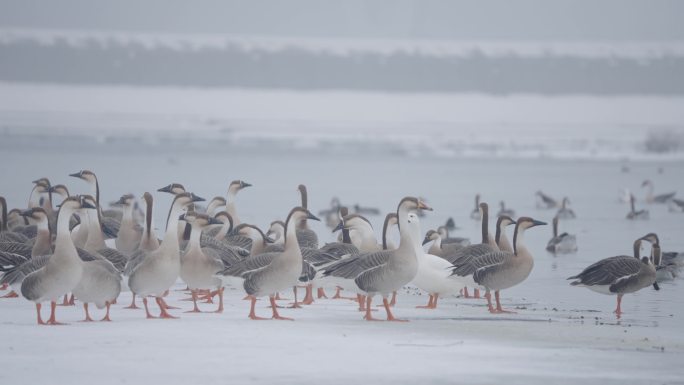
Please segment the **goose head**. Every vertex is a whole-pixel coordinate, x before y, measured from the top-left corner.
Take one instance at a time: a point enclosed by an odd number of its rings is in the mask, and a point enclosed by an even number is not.
[[[357,214],[348,214],[342,218],[337,226],[333,231],[334,232],[341,230],[354,230],[364,232],[368,232],[372,233],[373,229],[371,224],[366,218],[361,215]]]
[[[402,199],[398,205],[397,213],[404,211],[405,212],[414,212],[420,210],[433,211],[433,209],[427,205],[424,201],[418,198],[409,196]]]
[[[274,242],[278,242],[284,240],[285,228],[285,223],[282,221],[273,221],[270,225],[266,235],[274,240]]]
[[[243,223],[235,227],[235,232],[239,235],[247,237],[255,241],[259,240],[260,241],[264,241],[268,243],[272,243],[275,241],[262,232],[257,226],[249,224]]]
[[[518,223],[509,216],[505,215],[501,215],[498,219],[498,227],[503,229],[504,228],[510,225],[512,225]]]
[[[60,184],[49,187],[48,192],[51,193],[59,195],[63,199],[69,196],[69,192],[68,188],[64,185],[63,184]]]
[[[181,194],[186,192],[186,190],[182,184],[178,183],[172,183],[168,185],[158,189],[157,191],[160,192],[164,192],[169,193],[173,195],[176,195]]]
[[[288,215],[286,222],[286,229],[291,224],[300,222],[300,221],[309,219],[311,220],[320,221],[320,219],[314,215],[307,209],[300,206],[293,208]]]
[[[179,216],[179,220],[184,221],[190,224],[194,228],[204,228],[208,226],[215,225],[220,225],[224,223],[215,218],[207,215],[203,213],[198,213],[194,211],[190,211]]]
[[[82,196],[70,196],[65,199],[57,206],[61,210],[65,210],[74,211],[82,209],[94,209],[97,207],[87,200],[82,198]]]
[[[189,192],[185,192],[176,195],[173,202],[172,207],[186,207],[191,204],[197,202],[205,201],[205,199],[198,196],[193,193]]]
[[[441,237],[439,233],[437,231],[433,230],[429,230],[426,234],[426,235],[422,243],[422,245],[424,245],[432,241],[434,241]]]
[[[230,183],[230,184],[228,188],[228,193],[234,195],[241,190],[248,187],[252,186],[252,185],[248,183],[241,180],[235,180]]]
[[[20,215],[24,217],[32,219],[36,221],[39,225],[43,223],[46,224],[48,223],[48,216],[46,212],[43,208],[39,207],[35,207],[30,209],[22,211]]]
[[[125,207],[129,207],[133,205],[135,201],[134,195],[132,194],[126,194],[121,196],[119,200],[118,200],[113,204],[118,205],[120,205]]]
[[[517,225],[516,227],[520,230],[526,230],[530,228],[543,225],[547,225],[547,223],[537,220],[534,219],[530,217],[521,217],[515,222]]]
[[[213,215],[214,210],[220,207],[226,206],[227,202],[225,198],[220,196],[215,196],[217,197],[212,198],[210,202],[208,203],[206,211],[208,215]]]
[[[80,197],[82,204],[81,210],[85,210],[94,209],[97,207],[97,203],[95,198],[93,196],[89,195],[81,195],[78,197]]]
[[[214,215],[214,218],[224,224],[228,224],[228,227],[225,233],[229,233],[235,229],[233,228],[234,222],[232,217],[228,212],[224,211],[220,211]]]
[[[649,233],[644,236],[638,239],[646,241],[652,244],[653,245],[658,245],[659,247],[659,238],[657,234],[653,233]]]
[[[97,178],[95,174],[92,171],[88,170],[82,170],[80,171],[75,173],[69,174],[69,176],[78,178],[83,180],[89,183],[97,183]]]

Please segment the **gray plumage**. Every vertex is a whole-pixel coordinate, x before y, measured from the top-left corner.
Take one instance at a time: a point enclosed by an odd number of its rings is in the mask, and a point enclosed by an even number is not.
[[[577,280],[570,283],[574,286],[580,285],[589,286],[609,286],[610,293],[627,293],[630,287],[634,287],[640,278],[638,276],[645,265],[642,261],[632,256],[621,255],[604,259],[597,262],[584,269],[580,274],[567,278]],[[655,280],[655,272],[652,279]]]

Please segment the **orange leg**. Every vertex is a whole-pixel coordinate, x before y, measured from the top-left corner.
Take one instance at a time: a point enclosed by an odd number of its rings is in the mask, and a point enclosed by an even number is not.
[[[496,306],[496,312],[499,313],[510,313],[515,314],[516,312],[502,309],[500,301],[500,294],[499,290],[496,290],[495,292]]]
[[[304,299],[302,302],[302,304],[307,305],[313,304],[314,300],[312,292],[313,294],[313,285],[311,284],[307,284],[306,287],[306,294]]]
[[[124,308],[127,309],[140,309],[138,308],[140,307],[136,306],[135,299],[135,293],[132,293],[132,297],[131,304],[128,306]]]
[[[161,311],[160,314],[159,318],[172,319],[177,319],[178,317],[170,315],[167,310],[170,309],[163,299],[160,297],[156,297],[156,301],[159,306]]]
[[[193,310],[187,311],[185,312],[188,313],[201,313],[200,309],[198,307],[197,303],[197,299],[198,295],[197,290],[191,290],[192,299],[194,306]]]
[[[42,320],[41,315],[41,310],[42,304],[40,303],[36,303],[37,319],[37,323],[40,325],[45,325],[45,322]]]
[[[393,291],[391,300],[390,302],[390,306],[393,307],[396,305],[397,291]]]
[[[13,290],[1,297],[0,298],[17,298],[18,296],[18,294],[14,291]]]
[[[317,297],[318,299],[323,298],[327,299],[328,298],[326,294],[324,289],[322,288],[318,288],[317,291]]]
[[[88,307],[88,303],[83,303],[83,305],[85,313],[85,319],[81,321],[84,322],[93,322],[94,320],[90,317]]]
[[[220,287],[217,291],[219,298],[219,302],[218,309],[214,312],[217,313],[222,313],[224,310],[223,295],[224,291],[224,287]]]
[[[488,304],[488,309],[490,313],[496,313],[496,311],[493,306],[491,300],[491,294],[489,290],[488,289],[484,295],[487,300]]]
[[[359,304],[359,306],[358,310],[361,311],[366,311],[366,297],[360,294],[357,294],[357,300]]]
[[[617,316],[617,318],[620,318],[622,313],[621,308],[621,301],[623,294],[618,294],[617,299],[617,307],[615,311],[614,312]]]
[[[52,301],[51,302],[51,313],[50,317],[46,323],[46,324],[53,325],[66,325],[62,323],[56,321],[55,314],[56,306],[57,306],[56,302]]]
[[[363,296],[361,297],[365,297],[366,307],[365,305],[366,311],[364,318],[364,319],[368,321],[379,321],[381,320],[372,317],[372,296]]]
[[[292,318],[284,317],[280,316],[277,310],[277,305],[275,302],[275,298],[274,296],[270,296],[270,303],[271,301],[273,315],[272,318],[278,320],[295,320]]]
[[[257,299],[256,297],[250,296],[249,295],[251,302],[250,312],[248,317],[253,320],[267,320],[267,318],[261,317],[256,316],[255,311],[255,307]]]
[[[110,311],[111,303],[108,301],[105,302],[106,306],[106,312],[105,316],[99,321],[111,321],[110,316]]]
[[[433,309],[436,309],[437,307],[438,300],[439,298],[439,294],[434,294]]]
[[[469,294],[468,289],[469,288],[465,287],[462,289],[463,291],[464,298],[471,298]]]
[[[289,306],[287,306],[291,309],[301,309],[302,305],[301,306],[302,302],[297,302],[297,286],[295,285],[296,286],[292,286],[292,292],[293,292],[295,297],[295,301]],[[276,292],[276,297],[273,298],[277,299],[278,296]],[[270,305],[273,306],[273,304]]]
[[[392,313],[391,310],[390,304],[387,298],[383,297],[383,304],[387,313],[387,321],[406,322],[408,322],[408,320],[400,319],[395,318]]]
[[[477,288],[475,288],[474,291],[474,297],[475,299],[479,299],[481,298],[480,294],[480,290]]]
[[[143,302],[146,313],[146,317],[147,319],[151,319],[158,318],[151,314],[149,310],[148,305],[147,297],[143,297]]]
[[[167,310],[170,309],[181,309],[178,307],[172,306],[167,304],[164,299],[163,297],[165,297],[169,294],[169,290],[166,290],[162,296],[161,298],[157,298],[161,300]]]
[[[71,306],[75,306],[75,298],[74,294],[71,294],[69,300],[68,305]]]
[[[416,308],[431,309],[433,309],[433,302],[434,298],[432,294],[429,295],[429,300],[427,305],[424,305],[416,306]]]

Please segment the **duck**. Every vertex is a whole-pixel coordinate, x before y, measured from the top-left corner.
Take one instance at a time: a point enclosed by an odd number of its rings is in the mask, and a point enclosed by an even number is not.
[[[565,197],[564,196],[561,206],[556,215],[557,216],[561,219],[575,219],[576,215],[574,211],[568,207],[570,203],[570,202],[569,198]]]
[[[537,197],[536,204],[536,209],[553,209],[558,207],[558,202],[553,198],[539,190],[535,193],[536,199]]]
[[[558,216],[554,216],[552,223],[553,235],[547,244],[546,250],[555,254],[557,253],[560,254],[573,253],[577,251],[577,243],[575,235],[571,235],[566,232],[558,235],[558,226],[559,220]]]
[[[190,312],[200,313],[201,312],[197,304],[198,290],[203,289],[216,289],[219,296],[219,304],[216,313],[220,313],[224,311],[223,300],[223,289],[221,280],[214,276],[226,267],[215,249],[202,247],[200,243],[201,234],[203,229],[209,226],[222,224],[222,222],[215,218],[205,214],[190,211],[180,216],[179,220],[185,221],[191,225],[192,230],[189,242],[180,259],[180,277],[188,286],[191,291],[194,308]]]
[[[279,315],[275,301],[277,293],[285,289],[296,285],[302,273],[304,262],[296,234],[296,224],[304,219],[315,220],[320,220],[305,208],[297,206],[290,211],[285,222],[284,249],[280,251],[269,252],[248,258],[241,262],[222,271],[218,276],[224,279],[234,277],[243,280],[242,286],[251,302],[250,311],[248,317],[253,320],[261,320],[266,319],[256,315],[255,310],[256,301],[258,297],[268,296],[271,304],[272,312],[272,319],[283,320],[291,320],[293,319]]]
[[[420,246],[420,239],[414,239],[415,237],[409,229],[409,213],[419,210],[432,211],[430,207],[418,198],[409,196],[402,199],[396,208],[400,234],[400,243],[398,248],[393,250],[386,250],[369,253],[363,253],[327,267],[323,272],[325,277],[335,276],[342,287],[349,287],[348,282],[353,281],[355,288],[351,290],[366,295],[366,312],[364,318],[369,321],[376,320],[372,317],[371,306],[373,297],[379,293],[382,297],[388,321],[404,321],[393,316],[388,298],[390,294],[412,281],[418,271],[418,255],[423,252]]]
[[[500,301],[500,291],[517,285],[527,279],[534,265],[534,259],[532,255],[522,242],[524,231],[547,223],[528,217],[520,217],[516,222],[513,239],[513,251],[497,251],[473,257],[469,260],[454,263],[453,275],[462,276],[472,275],[474,282],[486,289],[485,297],[487,300],[490,313],[513,313],[502,308]],[[491,299],[491,291],[495,291],[496,308],[493,307]]]
[[[141,252],[140,262],[132,268],[128,280],[128,286],[133,293],[142,297],[147,319],[154,318],[149,311],[147,300],[147,296],[154,296],[161,311],[159,318],[178,318],[168,313],[168,306],[163,299],[163,295],[175,282],[179,275],[180,269],[180,251],[178,235],[178,226],[180,215],[185,212],[190,204],[201,201],[205,199],[188,192],[175,195],[167,220],[165,237],[158,249],[148,252]],[[131,259],[136,258],[132,255]]]
[[[470,214],[470,218],[474,220],[481,220],[480,203],[480,198],[481,200],[480,194],[476,194],[475,197],[475,206],[473,210],[472,210]]]
[[[55,312],[58,298],[72,291],[80,281],[83,271],[83,264],[69,235],[69,219],[78,210],[85,208],[96,208],[76,197],[70,197],[63,201],[58,211],[57,230],[54,251],[49,257],[45,266],[27,275],[21,283],[21,293],[24,298],[35,303],[38,325],[57,325],[62,324],[56,320]],[[51,313],[49,319],[44,322],[41,317],[41,306],[43,301],[50,301],[51,307]]]
[[[506,209],[505,203],[504,201],[500,201],[500,209],[498,213],[497,212],[497,217],[502,216],[514,217],[515,215],[515,211],[511,209],[507,208]]]
[[[575,280],[569,285],[583,287],[599,293],[609,295],[617,295],[617,306],[614,312],[618,318],[622,315],[621,305],[622,297],[626,294],[633,293],[649,286],[653,286],[655,290],[660,290],[656,280],[656,269],[651,260],[647,257],[640,258],[639,251],[643,238],[639,238],[634,243],[634,256],[621,255],[603,259],[589,266],[577,275],[571,276],[567,280]]]
[[[235,226],[240,225],[241,221],[237,213],[235,202],[238,192],[245,188],[252,186],[252,185],[248,183],[241,180],[233,180],[229,185],[227,194],[226,205],[226,211],[232,216],[234,225]]]
[[[648,220],[650,217],[649,211],[644,209],[636,211],[635,206],[635,199],[634,195],[630,195],[630,212],[626,215],[626,219],[631,220]]]
[[[642,182],[641,187],[647,187],[648,191],[645,199],[647,203],[666,203],[676,196],[676,192],[672,192],[664,194],[654,195],[654,185],[651,180],[647,179]]]

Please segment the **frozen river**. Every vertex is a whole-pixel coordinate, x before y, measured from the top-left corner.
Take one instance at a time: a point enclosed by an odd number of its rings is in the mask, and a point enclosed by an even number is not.
[[[343,384],[359,380],[371,383],[489,383],[536,384],[561,383],[622,384],[682,383],[684,288],[682,280],[663,284],[659,292],[649,288],[624,298],[622,320],[614,317],[615,298],[570,286],[566,279],[600,258],[631,253],[633,241],[651,231],[659,234],[664,251],[684,251],[684,213],[669,213],[666,206],[644,204],[643,179],[653,179],[657,192],[684,191],[684,163],[680,161],[628,161],[629,172],[621,172],[623,162],[607,160],[557,160],[546,158],[509,158],[420,156],[379,144],[358,150],[336,147],[279,146],[263,142],[222,147],[221,143],[162,144],[111,140],[95,144],[56,137],[4,138],[0,153],[1,192],[12,206],[25,205],[33,180],[46,175],[54,183],[66,183],[73,193],[88,193],[85,183],[66,176],[83,168],[95,171],[99,177],[103,201],[112,201],[129,192],[139,195],[177,181],[205,199],[224,194],[231,179],[242,179],[254,185],[240,193],[237,206],[243,221],[266,227],[273,219],[282,219],[298,201],[297,185],[304,182],[309,188],[311,210],[325,209],[334,195],[346,203],[380,208],[383,213],[395,210],[399,200],[406,195],[424,196],[435,211],[422,219],[423,232],[453,217],[460,228],[455,234],[478,240],[479,224],[469,218],[476,192],[496,210],[501,199],[518,214],[549,222],[555,212],[535,209],[534,192],[540,189],[559,199],[568,195],[578,219],[561,223],[561,230],[577,234],[579,250],[575,255],[553,256],[544,250],[551,233],[550,226],[531,229],[524,240],[535,257],[535,269],[524,283],[502,293],[504,305],[518,310],[516,315],[489,315],[484,302],[446,297],[435,311],[414,309],[428,299],[410,288],[400,295],[395,314],[413,321],[407,324],[366,323],[347,300],[322,300],[301,310],[283,310],[284,315],[296,317],[296,322],[252,322],[246,319],[249,303],[241,301],[242,292],[233,289],[227,296],[225,314],[182,315],[178,321],[145,320],[142,312],[121,309],[129,298],[127,292],[112,312],[113,324],[81,324],[81,308],[59,308],[59,317],[72,325],[58,328],[36,327],[33,305],[22,299],[0,299],[0,340],[2,344],[0,382],[10,384],[33,384],[59,378],[60,382],[117,384],[149,381],[171,383],[316,383]],[[634,222],[624,219],[629,207],[617,201],[622,188],[630,188],[639,200],[637,205],[650,210],[651,220]],[[171,196],[155,193],[155,224],[163,225]],[[327,228],[318,223],[313,226],[323,240],[334,239]],[[174,291],[171,303],[189,309],[191,304],[178,301],[182,293]],[[379,234],[382,217],[369,217]]]

